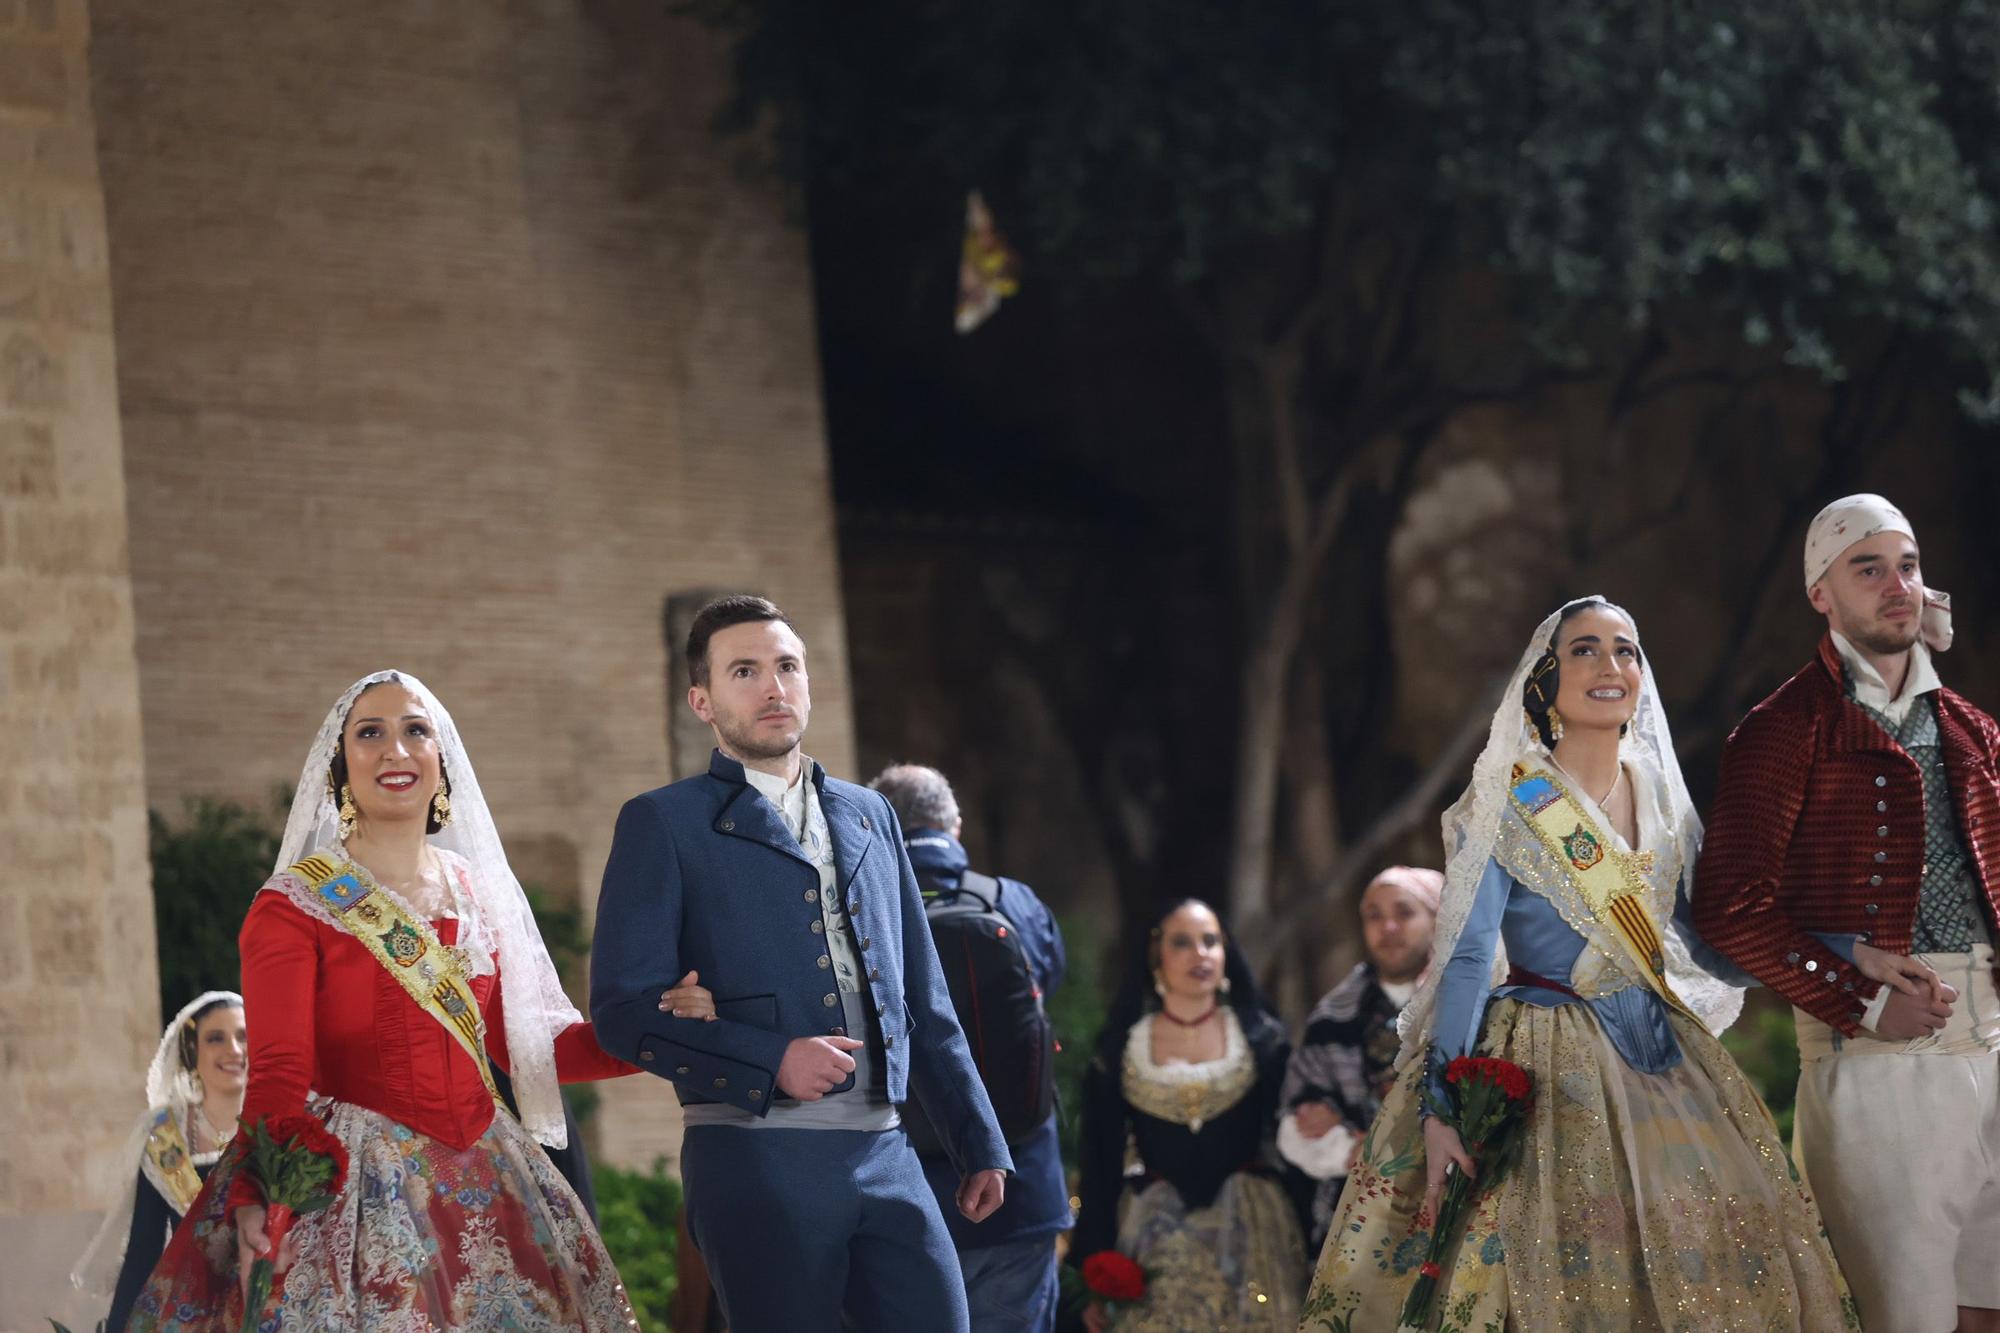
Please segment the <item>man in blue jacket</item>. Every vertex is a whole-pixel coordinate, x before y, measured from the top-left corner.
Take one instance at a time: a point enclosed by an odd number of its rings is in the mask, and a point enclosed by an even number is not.
[[[949,999],[894,812],[878,793],[830,778],[799,750],[811,708],[804,645],[779,608],[758,597],[726,597],[699,611],[689,633],[690,705],[717,737],[709,772],[636,797],[622,808],[604,878],[593,941],[591,1010],[602,1046],[675,1084],[686,1122],[682,1159],[688,1221],[734,1333],[840,1329],[844,1314],[862,1329],[966,1330],[968,1313],[955,1250],[895,1107],[914,1097],[944,1138],[960,1180],[952,1203],[967,1220],[981,1222],[1001,1205],[1011,1160]],[[714,991],[715,1022],[660,1011],[660,996],[690,971]]]
[[[973,1333],[1052,1333],[1058,1306],[1056,1237],[1073,1225],[1054,1113],[1036,1129],[1011,1145],[1015,1173],[1003,1207],[976,1229],[944,1212],[963,1270]],[[869,784],[887,798],[904,830],[904,846],[925,894],[952,895],[970,866],[961,838],[962,818],[954,792],[942,772],[920,765],[895,765],[883,772]],[[1062,935],[1051,911],[1025,883],[998,876],[997,912],[1012,924],[1033,978],[1045,998],[1061,984],[1067,965]],[[942,1207],[951,1201],[958,1181],[948,1156],[921,1157],[930,1184]]]

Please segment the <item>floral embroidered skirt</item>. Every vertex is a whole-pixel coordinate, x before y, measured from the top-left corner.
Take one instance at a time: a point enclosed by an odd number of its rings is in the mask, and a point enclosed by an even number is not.
[[[1239,1171],[1226,1180],[1211,1205],[1190,1211],[1172,1184],[1158,1180],[1129,1200],[1120,1227],[1118,1249],[1138,1262],[1147,1273],[1147,1294],[1140,1302],[1119,1308],[1114,1326],[1123,1333],[1249,1333],[1253,1330],[1295,1330],[1305,1275],[1305,1257],[1296,1214],[1279,1184],[1268,1178]]]
[[[1477,1200],[1462,1239],[1448,1254],[1427,1328],[1452,1333],[1607,1333],[1618,1331],[1733,1333],[1854,1330],[1860,1327],[1815,1205],[1797,1175],[1766,1109],[1718,1041],[1691,1020],[1670,1016],[1684,1059],[1662,1075],[1632,1071],[1582,1004],[1545,1008],[1502,998],[1488,1012],[1480,1051],[1518,1063],[1536,1079],[1522,1157],[1504,1180]],[[1426,1177],[1417,1099],[1423,1069],[1415,1064],[1400,1076],[1366,1139],[1322,1252],[1300,1328],[1331,1333],[1378,1333],[1395,1328],[1430,1238],[1419,1222]]]
[[[360,1107],[334,1101],[313,1108],[350,1152],[349,1182],[331,1208],[299,1218],[286,1244],[294,1257],[266,1310],[259,1333],[320,1333],[329,1329],[419,1331],[458,1329],[542,1333],[557,1330],[629,1330],[637,1327],[613,1263],[573,1192],[525,1130],[504,1111],[472,1146],[459,1151]],[[137,1302],[127,1328],[135,1333],[235,1333],[242,1319],[234,1224],[223,1206],[240,1159],[226,1155],[183,1221]]]

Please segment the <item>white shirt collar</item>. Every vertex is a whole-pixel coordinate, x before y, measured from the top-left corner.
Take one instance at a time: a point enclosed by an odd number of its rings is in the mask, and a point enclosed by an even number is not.
[[[1894,724],[1900,726],[1913,702],[1923,694],[1933,692],[1941,687],[1928,647],[1920,640],[1913,644],[1901,694],[1892,699],[1885,681],[1877,669],[1839,632],[1829,630],[1830,637],[1853,683],[1856,700],[1888,718]]]
[[[801,754],[798,775],[789,785],[783,777],[767,773],[746,765],[744,769],[746,781],[778,810],[797,834],[804,822],[809,768],[812,761]]]

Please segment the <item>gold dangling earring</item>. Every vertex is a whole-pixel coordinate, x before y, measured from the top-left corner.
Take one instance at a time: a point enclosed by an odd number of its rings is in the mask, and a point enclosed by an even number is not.
[[[432,802],[432,811],[433,817],[440,830],[449,825],[452,815],[452,809],[446,784],[441,780]]]
[[[1549,710],[1548,716],[1549,720],[1549,732],[1552,743],[1560,740],[1564,733],[1562,718],[1557,710],[1552,706]]]
[[[1227,996],[1231,990],[1231,982],[1226,973],[1220,980],[1218,988],[1222,995]]]
[[[345,783],[341,785],[341,798],[338,812],[340,840],[344,843],[352,836],[358,817],[358,812],[353,802],[351,791]]]
[[[1161,973],[1157,969],[1154,973],[1154,988],[1158,996],[1164,999],[1168,993]]]

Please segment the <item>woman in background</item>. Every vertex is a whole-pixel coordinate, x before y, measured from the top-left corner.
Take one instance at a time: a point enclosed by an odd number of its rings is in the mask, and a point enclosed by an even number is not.
[[[100,1297],[111,1287],[107,1333],[123,1333],[133,1304],[175,1229],[234,1134],[244,1099],[248,1070],[247,1039],[242,996],[230,991],[207,991],[183,1007],[166,1027],[144,1081],[147,1107],[119,1162],[138,1165],[71,1278],[75,1286]]]
[[[1260,1001],[1253,975],[1211,906],[1191,898],[1171,906],[1150,928],[1139,967],[1115,1001],[1086,1077],[1080,1150],[1081,1206],[1069,1253],[1072,1263],[1113,1248],[1136,1261],[1147,1272],[1147,1296],[1117,1314],[1117,1328],[1165,1333],[1294,1329],[1306,1274],[1299,1218],[1278,1177],[1272,1141],[1289,1048],[1283,1027]],[[1106,1309],[1093,1301],[1083,1316],[1092,1333],[1108,1328]],[[1127,1142],[1135,1148],[1144,1176],[1127,1181]],[[1129,1186],[1135,1192],[1121,1222],[1119,1205]]]

